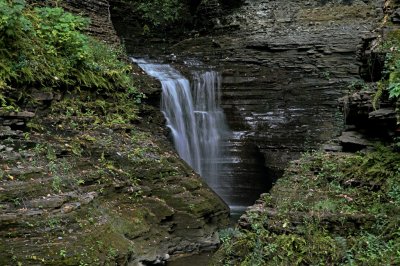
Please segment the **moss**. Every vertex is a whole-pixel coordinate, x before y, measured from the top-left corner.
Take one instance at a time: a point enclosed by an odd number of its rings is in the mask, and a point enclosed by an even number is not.
[[[400,205],[398,199],[400,172],[399,166],[400,154],[383,147],[378,146],[374,152],[355,154],[335,154],[318,152],[304,155],[302,159],[293,163],[271,191],[263,196],[261,205],[248,212],[241,222],[242,227],[225,241],[214,259],[214,265],[318,265],[397,265],[400,261],[400,257],[397,251],[400,246]]]
[[[36,144],[25,148],[30,157],[19,157],[19,168],[23,169],[33,166],[42,170],[42,174],[34,179],[16,181],[8,179],[1,180],[4,190],[0,195],[1,207],[18,215],[1,216],[9,218],[9,222],[1,221],[3,229],[0,233],[0,265],[15,265],[18,261],[27,264],[56,265],[104,265],[116,263],[123,265],[128,259],[132,260],[144,254],[156,254],[161,246],[166,253],[170,245],[181,246],[179,239],[187,239],[189,244],[210,236],[214,225],[207,226],[207,218],[201,216],[206,211],[222,216],[223,205],[211,192],[204,188],[198,176],[170,150],[171,146],[166,144],[166,140],[154,137],[152,132],[158,125],[124,123],[113,125],[103,118],[115,111],[107,109],[115,105],[113,96],[107,99],[106,110],[102,111],[98,104],[94,104],[97,95],[93,94],[92,97],[84,96],[77,102],[66,99],[60,101],[49,115],[38,118],[37,123],[41,124],[43,130],[30,133],[30,141]],[[99,119],[99,123],[80,122],[89,117],[95,121]],[[3,164],[5,173],[10,168]],[[26,240],[25,235],[35,236]],[[36,199],[40,199],[34,204],[30,203]],[[46,205],[41,206],[41,201],[45,201]]]

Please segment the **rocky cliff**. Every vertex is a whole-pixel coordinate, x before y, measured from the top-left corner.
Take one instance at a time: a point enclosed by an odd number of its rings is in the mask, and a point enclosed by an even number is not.
[[[337,100],[349,84],[360,76],[363,48],[367,46],[383,14],[383,1],[245,1],[241,7],[228,14],[213,18],[212,33],[206,36],[188,39],[175,45],[172,50],[183,56],[198,57],[221,69],[223,76],[223,104],[232,128],[245,133],[241,136],[242,143],[253,142],[265,156],[265,164],[272,170],[281,170],[289,159],[296,157],[302,151],[311,149],[335,136],[341,128],[342,117],[337,108]]]
[[[382,58],[391,58],[398,47],[398,38],[391,43],[389,37],[399,30],[398,9],[398,1],[386,1],[385,6],[385,16],[378,40],[366,54],[369,54],[368,65],[368,75],[363,75],[365,80],[351,84],[349,94],[340,99],[345,115],[346,129],[338,139],[339,146],[324,145],[325,149],[335,152],[320,151],[303,155],[300,160],[293,161],[286,169],[284,176],[279,180],[268,194],[264,194],[240,219],[237,229],[226,232],[224,244],[213,259],[212,265],[230,264],[281,265],[301,264],[308,265],[320,264],[339,265],[347,264],[388,265],[397,265],[400,260],[399,254],[395,253],[400,243],[398,236],[390,230],[399,227],[398,211],[400,199],[395,192],[399,189],[399,170],[398,172],[399,150],[398,98],[388,99],[388,92],[377,90],[388,76],[381,70],[389,68],[386,60],[383,68]],[[373,250],[380,245],[379,252]]]
[[[384,1],[380,0],[328,1],[267,1],[263,0],[226,2],[227,1],[202,1],[197,9],[197,16],[196,28],[188,34],[184,40],[174,38],[165,33],[163,39],[168,41],[161,46],[162,39],[143,36],[136,29],[128,30],[130,19],[121,20],[117,13],[113,15],[116,29],[125,41],[130,53],[156,55],[173,53],[174,62],[190,58],[196,58],[218,69],[223,75],[222,90],[222,103],[234,136],[230,141],[233,175],[228,173],[224,177],[229,184],[234,183],[239,189],[234,193],[251,195],[268,189],[268,185],[281,175],[288,161],[298,157],[301,152],[317,148],[321,144],[340,134],[344,124],[342,113],[338,107],[337,99],[347,92],[349,86],[361,77],[372,74],[365,66],[366,61],[365,51],[377,35],[374,31],[383,17]],[[130,45],[130,40],[137,45]]]

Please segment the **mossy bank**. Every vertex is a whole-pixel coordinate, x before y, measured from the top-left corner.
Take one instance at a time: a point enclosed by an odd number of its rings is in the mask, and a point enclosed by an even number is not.
[[[261,199],[242,216],[236,229],[226,230],[222,235],[223,246],[214,257],[213,265],[398,265],[400,261],[399,249],[400,245],[400,171],[399,166],[400,154],[379,146],[372,152],[354,154],[318,152],[304,155],[301,159],[291,163],[283,177],[279,180],[270,193],[262,195]]]
[[[125,264],[142,261],[153,262],[166,260],[173,254],[189,253],[216,247],[218,243],[217,229],[226,222],[227,211],[225,206],[187,165],[179,159],[162,133],[162,129],[146,121],[138,122],[133,125],[116,120],[105,123],[95,121],[109,121],[106,117],[88,111],[82,114],[68,114],[73,106],[69,105],[58,110],[68,115],[54,111],[30,121],[41,130],[25,132],[2,126],[1,175],[0,219],[1,225],[0,252],[2,265],[82,265]],[[53,109],[64,105],[65,99],[53,104]],[[112,109],[107,109],[112,118]]]
[[[0,139],[0,265],[126,265],[162,263],[174,255],[192,253],[214,248],[220,243],[216,231],[227,222],[228,211],[226,206],[176,154],[164,131],[164,120],[158,109],[144,102],[158,97],[159,85],[128,63],[122,50],[117,46],[111,47],[95,37],[89,37],[86,32],[94,33],[93,21],[65,12],[56,1],[49,7],[42,4],[1,0],[0,38]],[[108,10],[103,1],[89,1],[90,10]],[[68,2],[70,10],[75,2]]]

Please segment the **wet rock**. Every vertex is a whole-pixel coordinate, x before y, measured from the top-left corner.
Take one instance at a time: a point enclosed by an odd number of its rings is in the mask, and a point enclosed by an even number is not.
[[[90,192],[86,194],[85,194],[81,196],[80,195],[80,200],[82,204],[88,204],[94,200],[94,199],[98,197],[98,193],[96,192]]]
[[[42,92],[36,91],[38,92],[33,92],[32,95],[33,99],[37,101],[52,101],[54,99],[54,95],[53,92]]]
[[[14,118],[29,119],[35,117],[35,113],[27,111],[23,111],[21,112],[0,112],[0,116],[5,117]]]
[[[16,221],[18,217],[17,214],[11,213],[4,213],[6,214],[1,214],[0,217],[0,223],[5,224],[12,222],[15,222]]]
[[[344,118],[337,110],[337,99],[343,96],[343,88],[359,77],[361,63],[359,56],[364,43],[371,40],[371,33],[378,25],[383,15],[382,2],[377,0],[366,3],[355,1],[349,4],[333,2],[321,6],[320,1],[284,1],[244,1],[243,5],[228,12],[210,13],[210,16],[217,16],[220,24],[211,29],[212,37],[207,36],[183,40],[171,48],[173,53],[179,57],[189,57],[207,58],[207,63],[216,66],[222,73],[222,104],[231,128],[236,132],[245,132],[247,137],[232,141],[244,150],[250,149],[251,145],[255,144],[264,158],[270,178],[278,177],[289,161],[297,157],[304,150],[316,149],[319,145],[339,135]],[[360,98],[354,98],[354,104],[367,101],[366,94],[359,94]],[[230,27],[239,23],[239,28]],[[370,108],[367,113],[373,111],[369,100]],[[205,0],[202,5],[208,5]]]
[[[391,21],[394,23],[400,23],[400,9],[396,9],[393,13],[391,17]]]
[[[22,158],[21,154],[17,152],[13,151],[7,152],[9,151],[2,151],[4,152],[0,152],[0,160],[3,161],[16,161],[21,158]]]
[[[375,110],[372,103],[375,92],[373,91],[360,91],[344,97],[340,99],[340,103],[346,115],[346,123],[352,125],[359,130],[366,132],[366,134],[372,137],[379,137],[383,139],[391,138],[397,128],[396,112],[392,102],[382,99],[379,103],[377,111]]]
[[[22,136],[22,132],[19,130],[12,130],[10,126],[8,125],[2,125],[4,126],[0,126],[0,137],[1,139],[10,138],[15,138],[20,137]]]
[[[43,170],[42,168],[27,166],[29,167],[18,167],[10,169],[12,170],[7,171],[7,174],[14,176],[19,179],[26,179],[31,178],[36,176],[40,176],[43,174]]]

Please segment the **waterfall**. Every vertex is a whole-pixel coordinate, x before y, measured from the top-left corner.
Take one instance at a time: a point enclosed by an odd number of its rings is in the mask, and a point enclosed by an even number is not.
[[[223,154],[223,141],[228,135],[228,128],[224,114],[220,106],[220,76],[217,72],[208,70],[197,70],[192,73],[193,77],[193,84],[175,69],[169,65],[151,62],[140,59],[131,59],[136,63],[148,74],[156,78],[161,82],[162,88],[161,110],[166,119],[167,125],[171,132],[175,148],[180,157],[184,160],[198,173],[203,177],[214,191],[218,186]]]
[[[201,174],[210,186],[216,189],[220,181],[219,176],[221,173],[221,168],[223,157],[224,159],[223,141],[227,139],[229,132],[223,111],[220,107],[220,93],[221,77],[216,71],[197,71],[193,73],[193,97],[195,109],[196,128],[198,133],[200,148],[200,153],[202,169]]]

